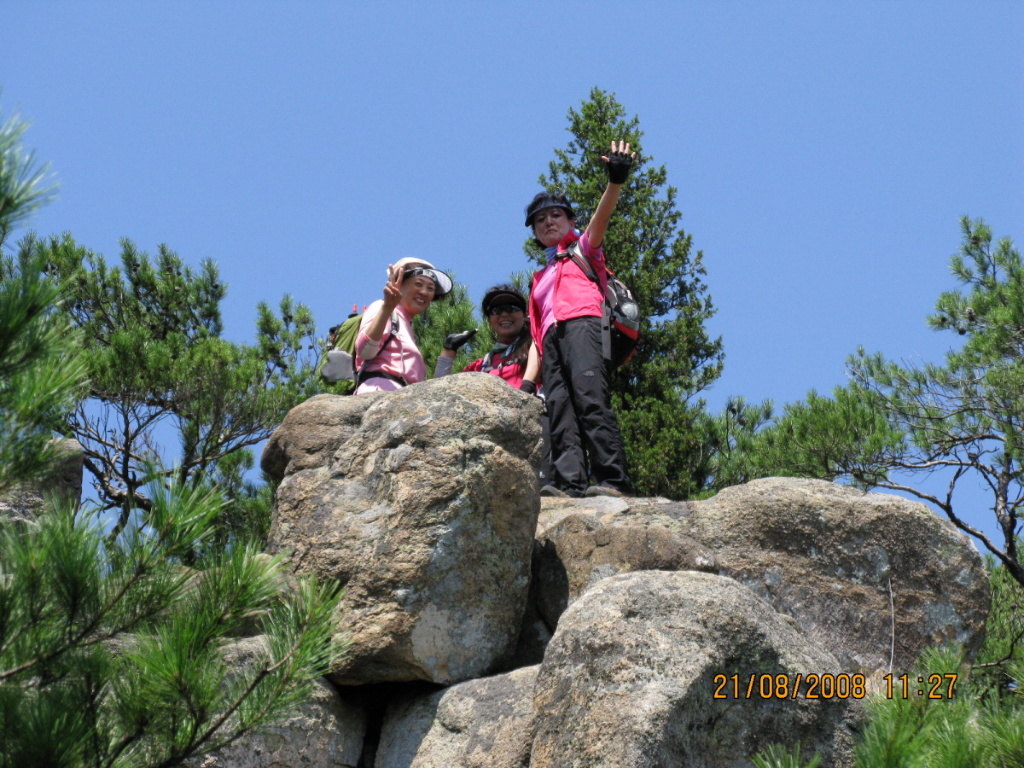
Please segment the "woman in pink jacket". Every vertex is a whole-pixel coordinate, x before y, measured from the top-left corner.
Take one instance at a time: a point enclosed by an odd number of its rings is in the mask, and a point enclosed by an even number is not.
[[[355,345],[356,357],[359,371],[354,395],[377,391],[394,391],[406,385],[426,380],[425,362],[416,342],[412,327],[413,318],[427,309],[431,302],[446,295],[453,286],[449,276],[422,259],[405,258],[388,267],[388,280],[384,288],[383,299],[372,303],[363,314]]]
[[[550,447],[553,475],[542,489],[542,495],[624,495],[633,493],[619,426],[610,404],[609,371],[603,353],[601,321],[607,274],[602,247],[604,235],[635,156],[626,142],[613,142],[608,156],[603,157],[610,180],[585,231],[580,235],[575,227],[575,212],[565,195],[540,192],[526,208],[526,224],[547,253],[547,265],[534,274],[530,294],[530,318],[532,334],[541,354],[542,378],[550,424]],[[599,280],[596,284],[570,257],[569,248],[578,242],[579,253],[589,261]]]

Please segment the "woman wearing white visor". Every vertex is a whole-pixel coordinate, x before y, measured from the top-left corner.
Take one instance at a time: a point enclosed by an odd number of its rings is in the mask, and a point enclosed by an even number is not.
[[[422,259],[404,258],[387,268],[388,280],[384,288],[383,299],[372,303],[363,314],[355,345],[358,370],[355,395],[378,391],[394,391],[406,385],[422,381],[426,378],[425,361],[417,346],[412,327],[413,318],[427,309],[431,302],[445,296],[452,288],[452,280],[448,275]]]

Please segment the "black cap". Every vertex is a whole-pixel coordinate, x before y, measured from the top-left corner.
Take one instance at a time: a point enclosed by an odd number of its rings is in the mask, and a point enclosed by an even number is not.
[[[573,210],[571,201],[565,195],[561,194],[542,192],[535,196],[535,197],[525,209],[525,225],[531,227],[533,218],[538,212],[551,208],[562,208],[570,219],[575,220],[576,216]]]
[[[518,307],[526,313],[527,307],[527,302],[524,296],[516,290],[510,285],[500,285],[489,289],[482,301],[481,308],[484,316],[487,316],[491,307],[500,304],[509,304]]]

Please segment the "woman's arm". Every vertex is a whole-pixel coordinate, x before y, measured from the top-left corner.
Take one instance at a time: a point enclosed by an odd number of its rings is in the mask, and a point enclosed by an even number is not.
[[[389,264],[388,271],[389,279],[385,286],[382,306],[365,327],[360,329],[356,339],[355,348],[356,357],[363,360],[368,360],[374,358],[380,350],[385,333],[389,326],[394,312],[401,300],[401,276],[393,266]]]
[[[587,233],[591,247],[595,250],[601,247],[612,214],[617,204],[623,184],[628,176],[629,169],[636,157],[636,153],[630,151],[630,145],[623,141],[617,143],[612,141],[610,155],[602,157],[609,175],[609,182],[587,227]]]
[[[536,343],[531,340],[525,369],[523,377],[524,381],[530,381],[535,383],[539,382],[541,370],[540,365],[540,357]]]
[[[367,327],[366,333],[370,340],[378,342],[383,338],[385,330],[389,323],[393,312],[400,302],[401,298],[400,288],[401,284],[401,275],[393,266],[388,265],[389,279],[384,288],[382,309]]]

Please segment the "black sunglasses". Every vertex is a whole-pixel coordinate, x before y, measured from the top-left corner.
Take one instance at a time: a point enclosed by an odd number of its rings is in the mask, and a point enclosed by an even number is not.
[[[525,312],[522,308],[518,306],[507,304],[503,304],[501,305],[496,305],[489,308],[487,314],[490,316],[494,316],[502,314],[511,314],[517,312]]]

